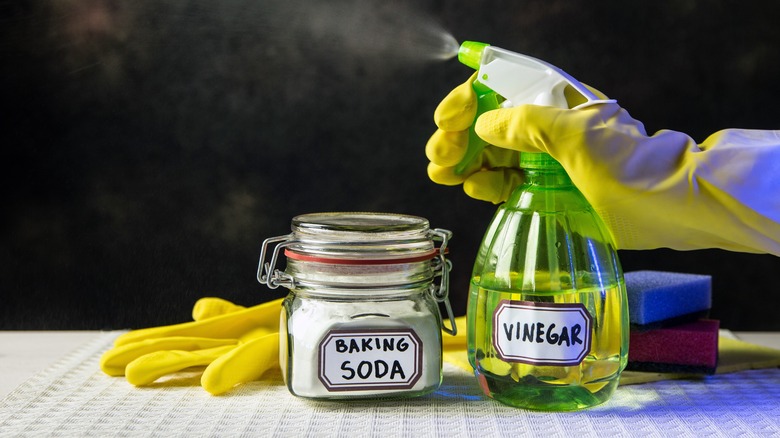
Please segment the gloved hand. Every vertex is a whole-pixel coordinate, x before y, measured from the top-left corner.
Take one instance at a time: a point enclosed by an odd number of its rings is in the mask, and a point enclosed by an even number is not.
[[[437,108],[434,114],[434,120],[439,128],[426,144],[426,154],[429,160],[428,173],[431,180],[440,184],[452,186],[462,184],[465,192],[473,198],[499,203],[504,201],[515,187],[522,182],[522,172],[518,169],[519,155],[517,151],[488,145],[467,169],[459,175],[453,170],[465,154],[468,141],[468,129],[473,123],[477,108],[476,95],[471,85],[476,76],[476,72],[468,81],[454,89]]]
[[[664,129],[649,137],[643,125],[614,102],[574,110],[528,105],[485,112],[476,122],[475,129],[478,135],[492,145],[514,151],[547,153],[560,162],[576,185],[608,226],[619,249],[648,249],[664,247],[681,250],[716,248],[745,252],[780,254],[780,166],[780,131],[726,130],[715,133],[699,145],[684,133]],[[474,115],[474,94],[462,89],[471,87],[469,80],[444,99],[437,110],[436,122],[440,129],[429,141],[426,150],[431,163],[428,174],[433,181],[446,184],[457,183],[449,174],[462,155],[467,137],[452,133]],[[464,179],[464,190],[473,197],[494,202],[502,202],[516,185],[517,178],[479,177],[480,173],[496,173],[492,162],[484,161]],[[498,169],[506,176],[506,163]],[[451,129],[447,136],[439,133]],[[468,182],[480,188],[467,187]]]
[[[201,386],[210,393],[216,395],[226,392],[238,384],[259,379],[267,370],[278,367],[279,345],[279,317],[281,309],[281,299],[246,308],[218,298],[202,298],[194,305],[192,322],[131,331],[120,336],[115,340],[114,347],[102,356],[100,366],[105,373],[112,376],[125,376],[129,383],[138,386],[150,384],[162,376],[196,366],[206,366],[201,378]]]

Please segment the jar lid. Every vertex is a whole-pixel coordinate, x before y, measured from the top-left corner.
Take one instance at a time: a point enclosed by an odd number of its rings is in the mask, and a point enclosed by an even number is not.
[[[293,233],[291,245],[287,247],[285,253],[289,258],[308,261],[351,264],[398,263],[419,261],[433,258],[436,254],[427,219],[416,216],[386,213],[356,212],[331,212],[306,214],[293,217],[291,226]]]

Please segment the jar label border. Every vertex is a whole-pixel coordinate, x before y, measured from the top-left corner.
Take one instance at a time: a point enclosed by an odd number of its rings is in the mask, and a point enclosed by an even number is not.
[[[328,391],[336,392],[345,391],[386,390],[411,390],[423,375],[423,343],[419,336],[410,328],[366,328],[364,329],[334,329],[328,331],[319,343],[318,364],[318,377],[320,381]],[[388,382],[343,384],[331,382],[326,374],[325,362],[326,358],[326,348],[329,342],[335,337],[353,338],[366,336],[375,337],[408,336],[414,349],[414,369],[411,375],[403,382],[393,383]]]
[[[493,345],[497,355],[501,360],[539,366],[575,366],[580,364],[591,350],[593,318],[582,303],[560,303],[502,300],[496,307],[493,314],[493,331],[492,335]],[[563,315],[569,313],[577,314],[584,324],[581,333],[584,337],[582,348],[575,357],[555,358],[538,354],[538,351],[527,354],[518,354],[514,351],[506,352],[499,341],[500,331],[500,317],[504,311],[515,310]]]

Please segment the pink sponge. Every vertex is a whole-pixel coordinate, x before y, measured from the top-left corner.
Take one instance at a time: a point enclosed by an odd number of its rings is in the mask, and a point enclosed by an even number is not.
[[[719,321],[708,319],[701,319],[696,322],[642,332],[631,330],[630,337],[628,363],[627,369],[637,371],[668,372],[675,373],[696,373],[713,374],[717,366]]]

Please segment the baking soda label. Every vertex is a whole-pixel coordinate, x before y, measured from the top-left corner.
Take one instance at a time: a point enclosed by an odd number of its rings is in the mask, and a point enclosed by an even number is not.
[[[591,347],[592,317],[583,304],[535,302],[503,300],[496,308],[493,315],[493,345],[499,358],[507,362],[518,362],[532,365],[549,366],[571,366],[580,364],[590,351]]]
[[[319,344],[319,379],[329,391],[351,391],[385,389],[411,389],[422,375],[422,356],[423,343],[412,329],[367,329],[363,330],[329,330]]]

